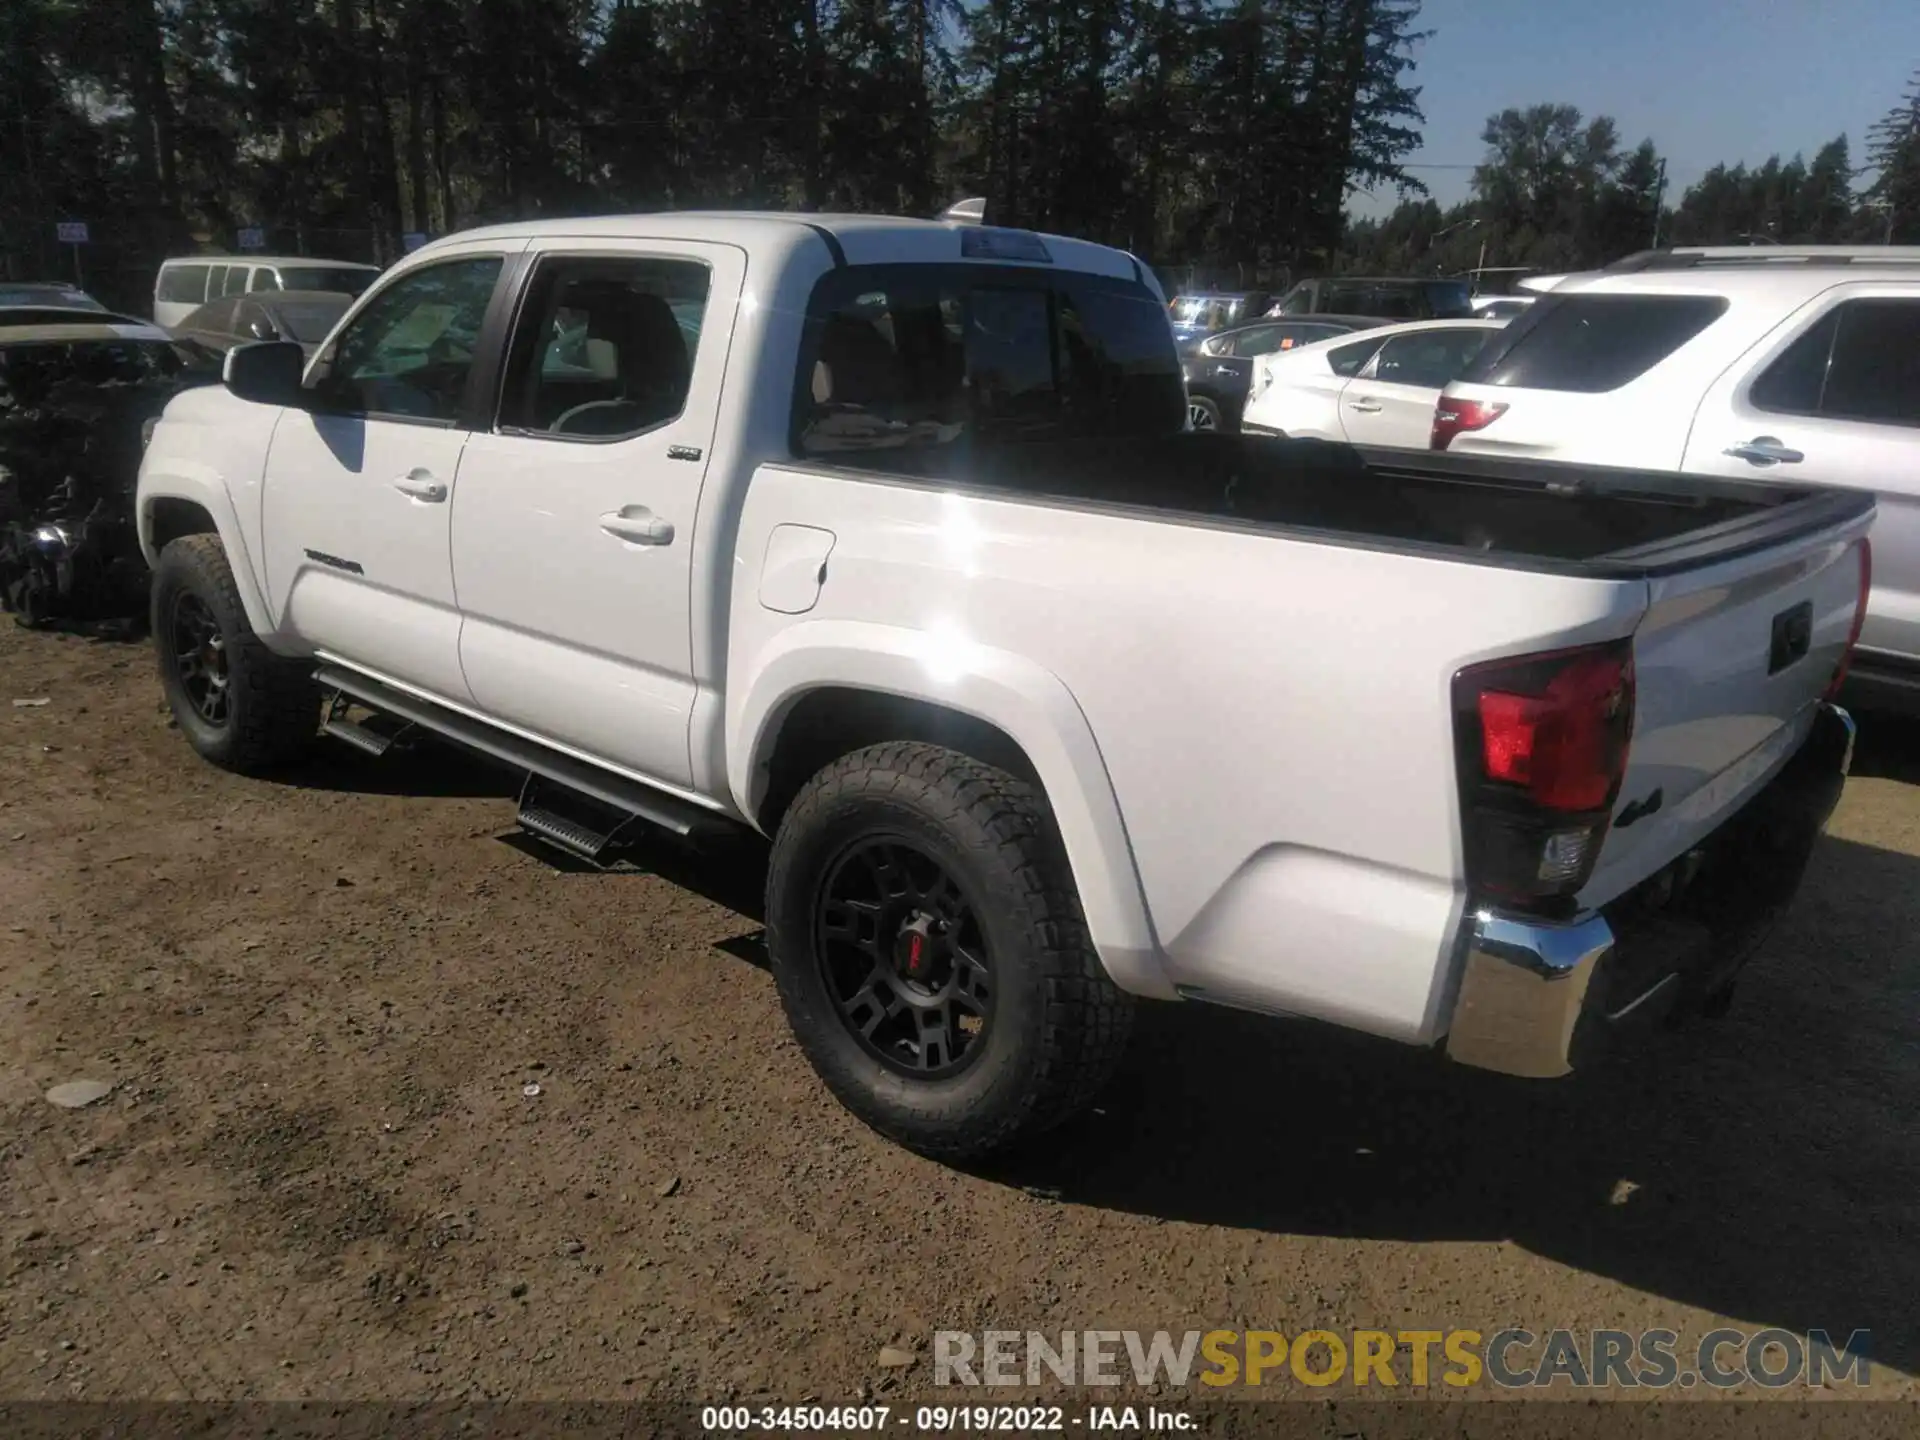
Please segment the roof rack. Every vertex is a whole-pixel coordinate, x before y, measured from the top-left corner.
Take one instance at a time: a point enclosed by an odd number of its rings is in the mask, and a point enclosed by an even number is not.
[[[1728,246],[1675,247],[1637,252],[1604,267],[1603,273],[1615,274],[1706,267],[1736,266],[1889,264],[1898,265],[1920,265],[1920,246],[1752,245]]]

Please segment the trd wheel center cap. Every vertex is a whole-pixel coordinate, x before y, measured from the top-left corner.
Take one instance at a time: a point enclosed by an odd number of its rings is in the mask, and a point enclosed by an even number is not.
[[[896,973],[903,979],[930,989],[936,958],[932,918],[924,913],[916,913],[901,926],[893,945],[893,959]]]

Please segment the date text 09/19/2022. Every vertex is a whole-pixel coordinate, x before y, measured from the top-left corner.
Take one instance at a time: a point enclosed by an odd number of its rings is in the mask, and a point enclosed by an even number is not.
[[[735,1406],[703,1407],[700,1418],[702,1431],[713,1434],[739,1434],[769,1431],[880,1432],[897,1429],[936,1433],[1109,1431],[1116,1432],[1183,1432],[1196,1428],[1198,1422],[1184,1411],[1147,1407],[1100,1405],[1072,1411],[1058,1405],[921,1405],[910,1410],[882,1405],[816,1406]]]

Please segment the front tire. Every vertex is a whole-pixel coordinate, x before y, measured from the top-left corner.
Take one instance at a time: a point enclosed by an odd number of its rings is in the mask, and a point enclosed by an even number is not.
[[[162,551],[153,577],[150,619],[164,693],[180,730],[198,754],[218,767],[243,774],[260,774],[282,766],[304,749],[317,733],[319,693],[303,665],[272,654],[251,629],[224,548],[216,535],[198,534],[174,539]]]
[[[767,885],[767,948],[791,1029],[816,1071],[840,1102],[874,1130],[920,1153],[946,1160],[979,1159],[1060,1124],[1088,1103],[1117,1067],[1130,1031],[1133,1002],[1110,981],[1092,948],[1066,859],[1037,791],[1023,780],[958,753],[925,743],[889,742],[846,755],[811,778],[788,809],[775,838]]]

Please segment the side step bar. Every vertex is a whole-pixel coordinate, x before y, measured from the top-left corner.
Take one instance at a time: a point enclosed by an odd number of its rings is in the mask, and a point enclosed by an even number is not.
[[[322,689],[340,691],[373,710],[405,720],[480,755],[541,778],[629,818],[639,818],[682,838],[721,821],[721,817],[674,797],[392,687],[339,666],[323,665],[313,673]],[[535,791],[531,782],[523,789],[521,823],[529,832],[586,858],[594,859],[626,822],[602,833],[554,811],[549,804],[530,805]],[[330,724],[326,731],[363,749],[370,748]],[[342,720],[340,727],[365,730]],[[365,731],[371,741],[385,739]]]

